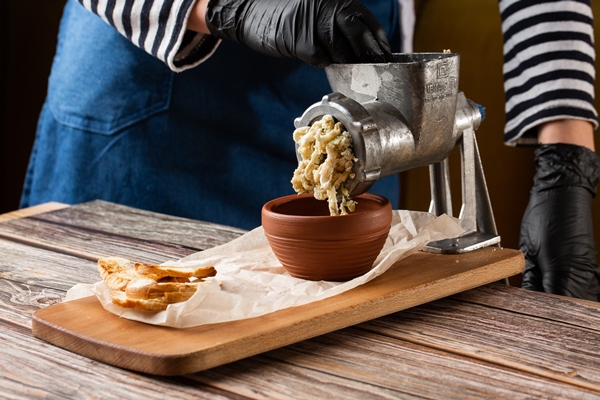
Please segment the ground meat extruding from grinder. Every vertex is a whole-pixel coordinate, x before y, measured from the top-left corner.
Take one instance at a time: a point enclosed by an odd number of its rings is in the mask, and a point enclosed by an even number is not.
[[[352,171],[355,159],[351,145],[351,137],[340,122],[336,122],[331,115],[324,115],[320,120],[316,121],[309,127],[300,127],[294,131],[293,138],[298,146],[298,153],[302,157],[291,181],[294,189],[298,193],[313,193],[316,200],[328,200],[330,216],[343,215],[353,211],[356,203],[350,199],[348,191],[344,184],[349,178],[354,178]]]

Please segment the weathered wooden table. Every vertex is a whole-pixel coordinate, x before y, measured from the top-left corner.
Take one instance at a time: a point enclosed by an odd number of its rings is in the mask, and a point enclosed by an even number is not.
[[[99,280],[95,261],[106,254],[124,256],[141,261],[156,262],[177,258],[226,242],[245,233],[238,229],[167,216],[98,201],[70,207],[53,203],[0,216],[0,344],[0,398],[72,398],[236,398],[332,398],[336,399],[365,398],[511,398],[562,398],[569,399],[600,398],[600,306],[594,303],[527,291],[497,283],[493,283],[226,364],[191,374],[170,377],[150,375],[116,367],[48,343],[32,335],[32,315],[37,311],[61,303],[66,291],[77,283],[92,283]],[[507,260],[514,258],[510,250],[498,249]]]

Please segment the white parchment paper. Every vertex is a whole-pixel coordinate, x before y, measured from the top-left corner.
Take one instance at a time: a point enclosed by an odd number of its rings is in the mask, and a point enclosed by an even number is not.
[[[96,295],[105,309],[121,317],[152,324],[183,328],[212,323],[223,322],[255,317],[293,306],[297,306],[336,295],[365,283],[384,273],[397,261],[421,249],[429,241],[461,236],[464,232],[457,220],[446,215],[438,217],[428,213],[402,210],[394,210],[392,226],[387,240],[371,271],[350,281],[344,282],[308,281],[290,276],[281,265],[271,250],[261,226],[228,243],[176,260],[168,261],[163,265],[188,266],[198,266],[213,265],[218,272],[209,285],[200,286],[197,291],[188,301],[170,305],[165,311],[153,312],[123,308],[112,303],[109,296],[110,291],[103,281],[92,284],[78,284],[68,291],[65,301]]]

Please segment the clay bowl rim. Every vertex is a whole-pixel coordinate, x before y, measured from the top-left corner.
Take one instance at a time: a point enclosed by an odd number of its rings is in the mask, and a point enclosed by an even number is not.
[[[391,201],[386,197],[381,195],[370,193],[364,193],[357,197],[357,202],[360,203],[360,198],[368,199],[370,201],[378,202],[380,206],[376,209],[364,210],[360,210],[343,215],[334,216],[328,215],[311,215],[301,214],[281,213],[273,210],[274,207],[298,201],[314,201],[326,204],[326,200],[315,200],[313,194],[307,193],[295,194],[282,196],[271,200],[264,204],[262,209],[262,213],[267,214],[272,218],[291,220],[304,220],[309,219],[313,221],[324,220],[331,221],[335,218],[345,218],[346,220],[350,218],[355,218],[383,210],[389,205],[391,208]]]
[[[317,240],[332,241],[345,241],[375,234],[390,228],[392,220],[392,207],[391,202],[387,197],[376,194],[366,193],[356,198],[359,209],[361,200],[370,203],[365,206],[365,210],[352,212],[346,215],[333,216],[329,215],[326,201],[315,199],[312,194],[289,195],[268,201],[263,207],[262,214],[262,223],[265,233],[268,237],[313,241]],[[301,203],[308,202],[306,213],[302,212],[303,207],[293,203]],[[288,207],[285,213],[272,210],[280,206],[283,208]],[[289,211],[299,211],[294,213]],[[358,233],[358,236],[352,233]]]

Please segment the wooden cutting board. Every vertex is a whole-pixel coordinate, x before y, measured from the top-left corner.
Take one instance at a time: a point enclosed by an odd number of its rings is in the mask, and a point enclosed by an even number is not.
[[[366,284],[336,296],[301,306],[289,308],[255,318],[183,329],[156,326],[121,318],[103,309],[95,296],[49,306],[34,313],[32,321],[32,329],[34,336],[60,347],[96,360],[123,368],[156,375],[182,375],[211,368],[379,317],[515,275],[523,271],[524,261],[522,253],[516,250],[489,247],[464,254],[448,255],[419,252],[399,261],[384,274]]]

